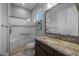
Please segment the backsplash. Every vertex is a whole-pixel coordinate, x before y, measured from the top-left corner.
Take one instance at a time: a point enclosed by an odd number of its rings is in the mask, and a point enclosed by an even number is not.
[[[46,35],[56,39],[62,40],[74,43],[79,44],[79,38],[77,37],[71,37],[58,35],[52,35],[54,34],[50,35],[52,34],[46,34]]]

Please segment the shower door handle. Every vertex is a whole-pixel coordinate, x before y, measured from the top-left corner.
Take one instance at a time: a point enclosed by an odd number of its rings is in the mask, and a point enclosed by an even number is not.
[[[12,29],[10,25],[9,30],[9,34],[13,33],[12,32]]]

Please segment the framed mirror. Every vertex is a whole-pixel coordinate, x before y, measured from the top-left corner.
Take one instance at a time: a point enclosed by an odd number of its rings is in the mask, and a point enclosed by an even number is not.
[[[79,26],[78,28],[79,24],[78,18],[79,19],[78,11],[77,7],[75,3],[62,3],[60,4],[59,4],[46,11],[45,14],[46,19],[45,20],[45,32],[51,34],[63,35],[68,36],[77,36],[78,38],[79,34]]]

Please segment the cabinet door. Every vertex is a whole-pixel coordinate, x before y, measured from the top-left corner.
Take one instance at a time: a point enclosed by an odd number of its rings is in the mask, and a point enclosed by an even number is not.
[[[68,21],[68,31],[69,35],[78,36],[78,13],[76,7],[77,6],[73,6],[73,7],[67,9]]]
[[[56,50],[55,51],[55,56],[66,56],[66,55]]]
[[[57,13],[58,25],[58,30],[59,34],[68,34],[67,29],[67,10],[63,10]]]
[[[49,54],[48,54],[41,48],[37,46],[36,47],[35,52],[35,56],[49,56]]]
[[[36,40],[35,41],[35,56],[49,56],[49,54],[40,46],[42,46],[41,42],[40,42]]]

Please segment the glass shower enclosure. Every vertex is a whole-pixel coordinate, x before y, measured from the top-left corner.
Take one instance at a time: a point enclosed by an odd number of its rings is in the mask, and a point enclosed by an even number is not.
[[[11,8],[13,7],[11,5],[13,4],[7,3],[0,3],[0,13],[1,17],[0,15],[1,18],[0,23],[1,21],[0,26],[1,24],[0,30],[1,28],[0,32],[1,36],[0,43],[0,55],[10,55],[14,56],[12,55],[17,56],[23,56],[21,55],[25,56],[30,55],[28,56],[33,55],[34,55],[34,45],[35,41],[34,43],[35,35],[35,28],[33,24],[33,20],[32,22],[30,17],[29,20],[31,21],[27,21],[27,18],[25,18],[14,16],[11,15],[12,11]]]

